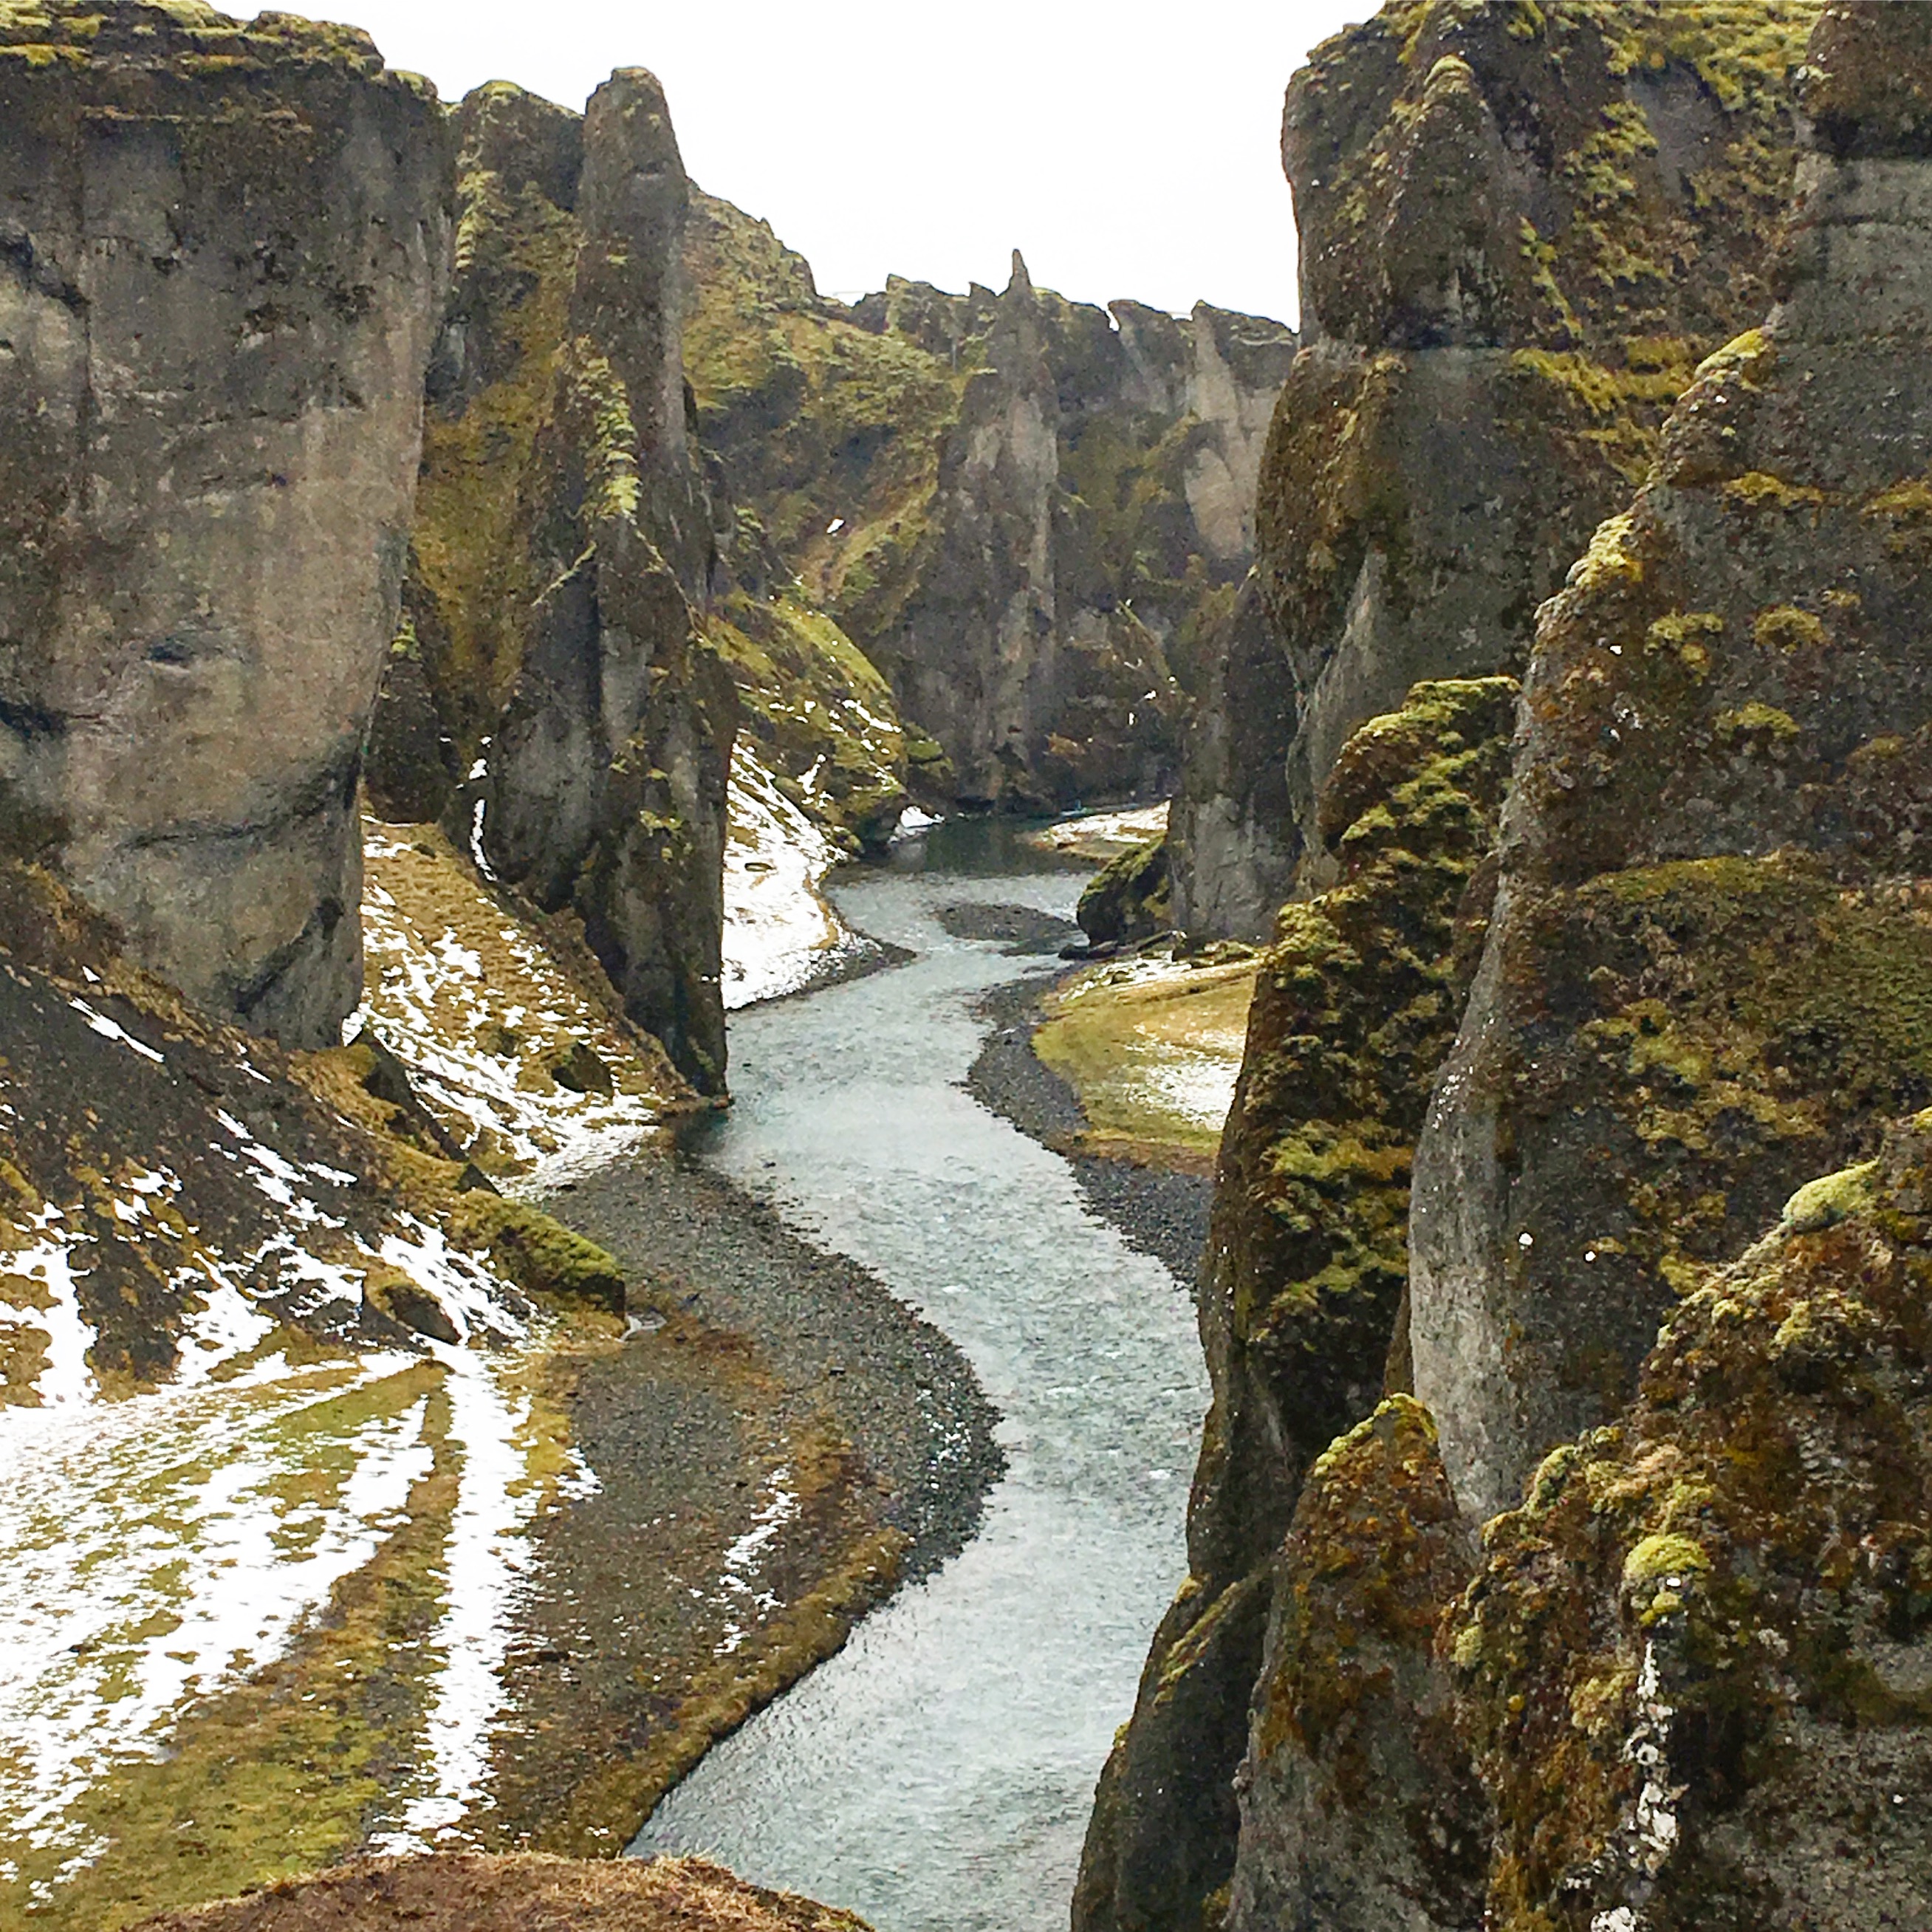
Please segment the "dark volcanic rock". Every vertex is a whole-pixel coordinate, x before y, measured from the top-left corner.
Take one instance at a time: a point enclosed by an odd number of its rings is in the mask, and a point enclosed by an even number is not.
[[[1419,1155],[1414,1232],[1415,1390],[1436,1413],[1450,1480],[1474,1516],[1508,1507],[1544,1452],[1615,1413],[1668,1311],[1710,1265],[1735,1258],[1802,1179],[1869,1152],[1885,1120],[1932,1100],[1932,956],[1922,832],[1932,795],[1932,669],[1924,530],[1931,465],[1931,168],[1910,136],[1886,135],[1897,76],[1932,76],[1932,9],[1882,8],[1828,16],[1815,65],[1838,142],[1864,150],[1852,161],[1815,151],[1802,162],[1782,300],[1768,322],[1709,360],[1666,427],[1657,469],[1628,514],[1607,522],[1542,619],[1527,695],[1528,734],[1502,843],[1497,916],[1458,1046]],[[1873,127],[1855,134],[1857,93],[1838,64],[1878,50],[1886,80]]]
[[[1699,1928],[1699,1932],[1857,1932],[1932,1924],[1932,1736],[1925,1688],[1932,1680],[1932,1328],[1927,1318],[1932,1274],[1932,1117],[1893,1130],[1875,1160],[1801,1190],[1774,1232],[1690,1295],[1670,1317],[1624,1415],[1544,1462],[1522,1508],[1490,1526],[1478,1576],[1448,1637],[1480,1767],[1498,1814],[1490,1922],[1509,1927]]]
[[[194,1],[90,8],[56,1],[0,11],[0,802],[10,842],[46,850],[87,898],[119,922],[134,951],[211,1012],[303,1047],[332,1044],[361,994],[359,776],[364,734],[396,617],[419,448],[422,383],[448,270],[450,158],[437,103],[422,83],[388,72],[365,34],[272,13],[245,28]]]
[[[1178,896],[1190,933],[1256,938],[1304,860],[1318,885],[1326,874],[1313,819],[1322,779],[1352,729],[1420,680],[1517,671],[1526,657],[1534,613],[1600,520],[1643,479],[1663,418],[1703,353],[1764,313],[1767,250],[1791,180],[1788,68],[1799,58],[1811,6],[1624,6],[1562,0],[1545,7],[1401,5],[1322,46],[1289,88],[1282,145],[1301,235],[1303,346],[1276,410],[1258,498],[1259,585],[1277,634],[1271,651],[1248,628],[1220,645],[1226,663],[1203,683],[1180,792]]]

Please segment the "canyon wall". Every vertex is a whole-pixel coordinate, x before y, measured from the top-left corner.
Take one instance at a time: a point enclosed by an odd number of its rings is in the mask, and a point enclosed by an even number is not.
[[[86,898],[118,922],[134,952],[211,1011],[304,1047],[332,1043],[361,992],[359,778],[364,734],[400,592],[419,446],[423,380],[448,269],[448,157],[441,110],[422,83],[387,72],[365,34],[270,13],[245,28],[194,2],[95,8],[55,3],[0,10],[0,812],[10,847],[52,860]]]
[[[620,70],[579,117],[501,83],[478,90],[458,110],[459,209],[455,284],[430,377],[424,473],[406,608],[378,718],[379,805],[404,817],[447,816],[486,869],[548,910],[572,912],[632,1018],[662,1040],[680,1069],[705,1092],[722,1091],[725,1058],[720,957],[726,784],[736,709],[730,677],[701,628],[716,556],[710,506],[688,437],[682,359],[683,230],[690,194],[660,88],[641,70]]]
[[[1932,1908],[1932,1863],[1914,1824],[1932,1790],[1924,1516],[1928,1325],[1926,936],[1928,398],[1921,379],[1932,310],[1932,8],[1835,4],[1821,10],[1804,64],[1804,142],[1769,320],[1707,358],[1662,428],[1644,487],[1598,530],[1540,616],[1506,790],[1500,681],[1418,686],[1404,710],[1356,731],[1334,765],[1312,821],[1338,885],[1284,910],[1258,983],[1246,1063],[1224,1142],[1202,1315],[1215,1395],[1190,1510],[1190,1577],[1156,1637],[1138,1708],[1098,1790],[1076,1924],[1624,1932],[1918,1924]]]
[[[1252,556],[1251,506],[1267,423],[1294,342],[1280,325],[1200,306],[1185,320],[1124,302],[1103,312],[1035,289],[1018,257],[1004,293],[976,286],[961,297],[900,279],[851,308],[819,297],[806,263],[729,204],[705,200],[692,229],[693,315],[686,341],[700,437],[728,478],[735,511],[726,548],[769,558],[884,672],[911,734],[910,782],[931,801],[1056,808],[1088,798],[1159,793],[1172,782],[1180,695],[1176,663],[1203,650]]]
[[[1322,781],[1351,730],[1420,680],[1520,671],[1538,602],[1556,588],[1593,527],[1642,480],[1661,422],[1700,357],[1765,311],[1766,250],[1790,188],[1792,148],[1789,79],[1814,10],[1810,4],[1608,6],[1580,1],[1546,7],[1396,5],[1318,47],[1288,88],[1282,146],[1301,236],[1302,349],[1276,410],[1260,485],[1258,610],[1226,645],[1189,746],[1176,815],[1177,902],[1190,932],[1257,938],[1297,875],[1321,884],[1327,863],[1313,824]]]
[[[1816,132],[1801,170],[1778,302],[1767,322],[1708,360],[1670,420],[1650,480],[1625,513],[1606,523],[1541,618],[1490,944],[1418,1163],[1414,1338],[1416,1394],[1435,1411],[1451,1482],[1472,1515],[1507,1508],[1546,1451],[1606,1418],[1627,1400],[1664,1316],[1709,1265],[1738,1256],[1802,1180],[1869,1153],[1882,1122],[1932,1101],[1922,846],[1932,698],[1923,538],[1932,455],[1932,392],[1919,378],[1932,328],[1932,171],[1917,121],[1894,112],[1879,60],[1918,76],[1932,50],[1925,9],[1832,10],[1815,42],[1807,106]]]

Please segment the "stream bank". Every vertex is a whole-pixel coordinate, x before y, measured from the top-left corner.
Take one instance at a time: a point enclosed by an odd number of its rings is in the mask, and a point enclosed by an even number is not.
[[[1138,1682],[1145,1633],[1186,1573],[1182,1534],[1186,1480],[1205,1397],[1191,1306],[1173,1274],[1098,1216],[1066,1162],[980,1105],[964,1089],[989,1025],[980,1004],[995,988],[1052,976],[1043,948],[1066,922],[1082,877],[1019,849],[1009,826],[948,826],[885,868],[835,879],[832,894],[851,926],[917,956],[898,969],[740,1014],[734,1024],[734,1105],[704,1149],[706,1166],[767,1201],[805,1238],[856,1259],[962,1350],[998,1411],[1006,1471],[988,1496],[982,1526],[957,1556],[866,1618],[842,1650],[711,1751],[658,1808],[632,1847],[639,1854],[704,1850],[755,1882],[796,1890],[856,1912],[884,1932],[1057,1932],[1064,1923],[1095,1778]]]

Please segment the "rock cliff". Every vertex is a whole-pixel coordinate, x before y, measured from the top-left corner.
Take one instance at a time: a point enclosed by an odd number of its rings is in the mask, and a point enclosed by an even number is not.
[[[1932,326],[1931,169],[1915,124],[1896,122],[1869,62],[1923,76],[1932,52],[1932,14],[1913,8],[1828,10],[1814,46],[1807,100],[1816,135],[1802,163],[1779,301],[1768,322],[1709,359],[1670,422],[1651,479],[1627,513],[1606,522],[1540,620],[1516,794],[1504,829],[1496,924],[1420,1156],[1414,1233],[1415,1392],[1436,1412],[1450,1480],[1476,1516],[1510,1505],[1543,1454],[1620,1407],[1664,1315],[1711,1264],[1732,1259],[1806,1178],[1870,1153],[1882,1122],[1932,1100],[1922,836],[1932,695],[1922,536],[1932,455],[1932,396],[1916,378]]]
[[[1342,884],[1286,910],[1262,975],[1220,1175],[1202,1317],[1216,1393],[1190,1514],[1190,1579],[1157,1636],[1138,1710],[1100,1785],[1076,1924],[1412,1928],[1425,1932],[1624,1932],[1919,1924],[1932,1889],[1918,1816],[1932,1774],[1925,1698],[1924,1170],[1932,1060],[1926,1032],[1924,538],[1932,409],[1919,376],[1932,310],[1932,8],[1835,4],[1821,10],[1804,63],[1804,140],[1769,321],[1707,358],[1662,428],[1645,487],[1597,533],[1538,620],[1506,800],[1500,739],[1454,751],[1438,685],[1348,740],[1315,818]]]
[[[1807,4],[1612,5],[1568,0],[1552,6],[1396,4],[1319,47],[1289,88],[1282,143],[1301,235],[1302,350],[1277,409],[1260,483],[1257,595],[1275,632],[1268,638],[1255,612],[1222,643],[1189,748],[1178,818],[1177,900],[1201,937],[1256,937],[1305,861],[1316,885],[1326,866],[1313,822],[1322,781],[1350,732],[1418,680],[1520,670],[1536,610],[1599,522],[1643,478],[1661,421],[1700,356],[1764,313],[1766,254],[1791,180],[1789,74],[1815,8]]]
[[[693,608],[708,595],[715,549],[709,505],[688,436],[682,358],[683,228],[689,193],[661,90],[649,74],[624,69],[596,93],[583,119],[500,83],[478,90],[458,111],[460,200],[455,284],[434,367],[407,625],[392,655],[378,734],[400,755],[382,770],[383,795],[416,812],[440,806],[466,830],[482,865],[549,910],[572,910],[628,1011],[704,1091],[722,1091],[725,1061],[720,952],[726,784],[736,710],[730,682]]]
[[[1184,321],[1124,302],[1104,312],[1034,289],[1019,260],[1004,294],[977,286],[962,297],[900,280],[850,308],[818,296],[806,263],[728,203],[704,200],[693,230],[694,310],[686,342],[701,438],[730,481],[736,555],[763,554],[831,616],[887,678],[912,734],[910,782],[933,800],[1040,807],[1166,788],[1174,767],[1175,658],[1192,651],[1245,572],[1252,550],[1251,506],[1267,421],[1294,342],[1280,325],[1200,306]]]
[[[449,163],[441,112],[423,84],[388,72],[366,35],[269,13],[245,27],[192,0],[98,8],[54,1],[0,6],[0,810],[10,844],[50,856],[86,898],[118,920],[136,953],[210,1011],[303,1047],[333,1043],[360,993],[358,782],[364,734],[398,610],[417,466],[423,380],[448,268]]]
[[[1076,1928],[1202,1927],[1216,1923],[1234,1865],[1238,1817],[1233,1776],[1248,1742],[1248,1706],[1262,1668],[1278,1559],[1306,1472],[1336,1436],[1374,1408],[1383,1391],[1407,1269],[1406,1234],[1410,1164],[1435,1072],[1448,1050],[1480,946],[1490,877],[1481,864],[1494,839],[1516,691],[1508,679],[1418,686],[1402,710],[1368,724],[1352,738],[1325,788],[1321,823],[1341,880],[1313,902],[1286,907],[1256,981],[1242,1072],[1222,1139],[1201,1294],[1201,1328],[1214,1395],[1189,1509],[1189,1577],[1154,1639],[1135,1714],[1102,1776],[1075,1904]]]

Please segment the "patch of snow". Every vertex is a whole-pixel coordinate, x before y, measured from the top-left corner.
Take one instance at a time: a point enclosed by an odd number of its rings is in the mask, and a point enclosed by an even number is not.
[[[530,935],[504,920],[501,910],[461,874],[453,858],[427,859],[406,844],[383,847],[374,828],[365,828],[365,854],[385,890],[382,901],[365,898],[363,933],[368,985],[359,1016],[404,1061],[418,1093],[466,1142],[488,1132],[501,1153],[538,1184],[554,1185],[571,1172],[606,1161],[637,1142],[657,1124],[662,1100],[640,1088],[631,1048]],[[572,1042],[588,1042],[611,1064],[618,1077],[612,1094],[576,1093],[556,1083],[544,1067],[546,1060]],[[446,892],[459,884],[474,895],[474,919],[461,936],[447,923]]]
[[[80,1311],[76,1279],[70,1260],[76,1237],[55,1226],[67,1219],[60,1209],[50,1205],[27,1223],[28,1244],[5,1258],[5,1273],[36,1286],[49,1300],[46,1308],[0,1300],[0,1318],[15,1325],[40,1328],[46,1337],[44,1364],[32,1386],[32,1392],[42,1408],[76,1408],[88,1404],[94,1392],[87,1358],[97,1333]],[[28,1413],[23,1408],[17,1412],[0,1410],[0,1420],[11,1413]]]
[[[154,1064],[166,1064],[165,1054],[132,1036],[116,1022],[98,1012],[86,1002],[76,996],[69,1000],[69,1006],[84,1016],[91,1030],[100,1036],[125,1046]]]
[[[1232,1103],[1240,1067],[1239,1058],[1187,1051],[1161,1042],[1149,1042],[1136,1056],[1137,1075],[1168,1112],[1202,1127],[1219,1131],[1224,1125]]]
[[[733,1010],[800,989],[838,958],[865,945],[838,918],[821,892],[823,881],[842,856],[823,832],[788,796],[742,737],[734,748],[730,782],[730,830],[724,859],[724,1004]]]
[[[801,1510],[796,1493],[787,1487],[791,1473],[788,1466],[782,1466],[772,1472],[768,1499],[754,1517],[753,1527],[733,1543],[724,1556],[719,1581],[721,1596],[728,1617],[725,1634],[714,1650],[718,1656],[735,1652],[748,1634],[740,1616],[765,1616],[781,1606],[779,1599],[758,1581],[764,1553],[785,1526],[796,1519]]]

